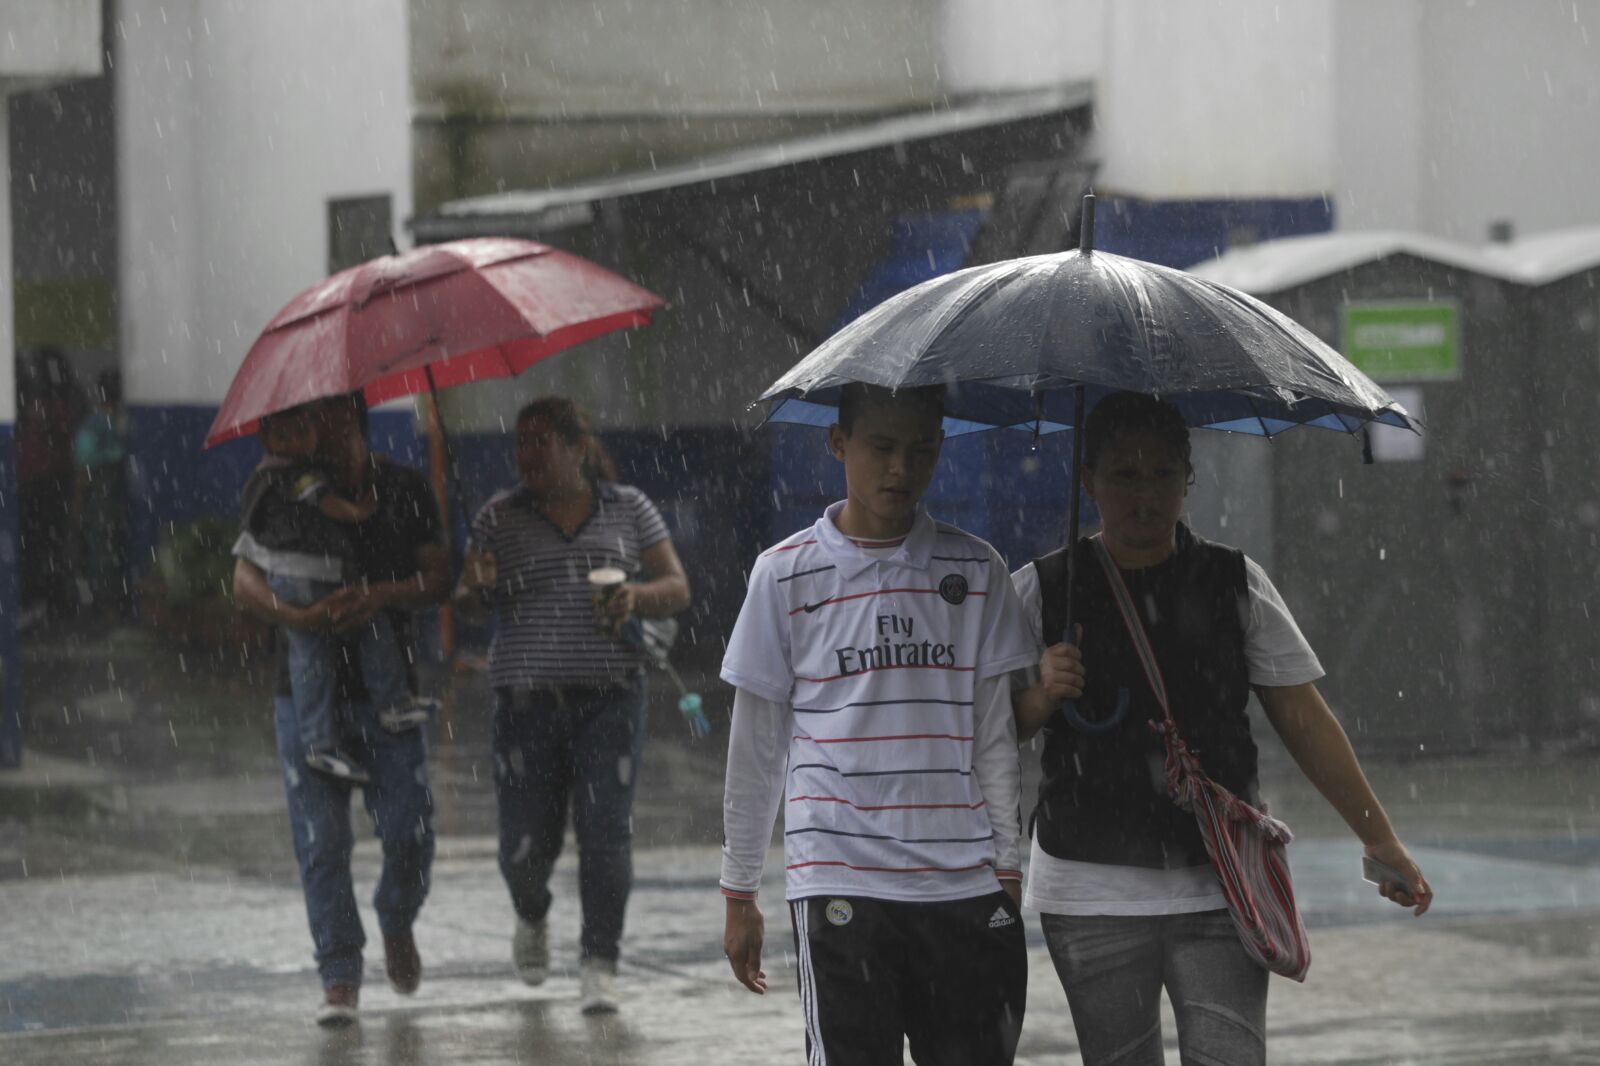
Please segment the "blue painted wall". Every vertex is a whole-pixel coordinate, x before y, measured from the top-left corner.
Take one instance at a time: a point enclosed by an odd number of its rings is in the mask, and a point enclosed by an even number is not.
[[[970,254],[971,243],[982,227],[985,216],[984,211],[973,209],[901,216],[894,221],[891,247],[884,259],[863,280],[858,293],[834,325],[835,330],[892,296],[925,280],[961,269]]]
[[[20,600],[15,430],[13,424],[0,422],[0,672],[0,747],[0,768],[15,768],[21,765],[22,754],[21,699],[21,676],[17,626]]]
[[[1182,269],[1217,256],[1234,245],[1256,243],[1272,239],[1331,231],[1334,219],[1332,200],[1324,197],[1276,199],[1159,201],[1109,195],[1097,198],[1095,247],[1103,250]]]

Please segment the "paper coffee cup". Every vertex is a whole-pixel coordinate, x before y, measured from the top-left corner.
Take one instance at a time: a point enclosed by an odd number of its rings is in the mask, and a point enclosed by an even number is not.
[[[627,581],[627,572],[615,567],[605,567],[591,570],[588,575],[589,584],[596,625],[603,632],[610,632],[611,622],[604,610],[611,596]]]

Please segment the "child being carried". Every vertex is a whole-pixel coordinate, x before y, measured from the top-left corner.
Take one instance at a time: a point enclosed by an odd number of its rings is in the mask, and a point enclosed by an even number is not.
[[[351,531],[377,513],[377,501],[370,491],[355,501],[340,495],[326,469],[317,462],[318,427],[306,411],[284,412],[262,419],[259,435],[267,454],[245,483],[242,531],[234,552],[263,569],[274,595],[297,608],[312,605],[359,577]],[[340,747],[336,707],[337,667],[341,640],[333,634],[286,628],[290,687],[307,766],[341,780],[365,784],[369,778],[357,760]],[[430,717],[434,702],[411,695],[408,666],[391,620],[381,611],[354,638],[361,676],[381,726],[392,733],[416,728]]]

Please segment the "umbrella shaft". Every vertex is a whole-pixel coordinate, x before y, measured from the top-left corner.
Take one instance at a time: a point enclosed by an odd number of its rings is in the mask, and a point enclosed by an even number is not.
[[[1077,543],[1080,529],[1080,500],[1081,492],[1083,429],[1085,402],[1085,385],[1079,384],[1075,388],[1069,508],[1066,601],[1063,613],[1065,631],[1060,635],[1061,640],[1071,642],[1074,634],[1073,603],[1076,574]]]

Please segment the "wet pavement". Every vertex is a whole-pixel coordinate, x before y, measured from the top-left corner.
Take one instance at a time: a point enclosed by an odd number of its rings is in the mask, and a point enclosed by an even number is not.
[[[150,645],[140,634],[122,634],[117,644],[55,647],[34,661],[29,767],[0,777],[0,1063],[374,1064],[383,1063],[714,1064],[805,1060],[784,912],[768,902],[770,995],[758,999],[733,983],[720,952],[722,902],[715,892],[722,751],[718,737],[694,743],[667,713],[656,716],[637,809],[637,876],[619,984],[625,1007],[615,1018],[586,1018],[577,1011],[575,864],[569,850],[556,874],[555,976],[539,990],[520,986],[509,969],[511,912],[494,860],[482,677],[471,674],[433,679],[453,700],[433,739],[440,847],[433,892],[416,929],[427,972],[418,995],[405,1000],[382,983],[381,949],[370,944],[360,1027],[328,1034],[310,1023],[318,991],[284,818],[261,676]],[[1419,921],[1375,898],[1357,876],[1359,849],[1269,744],[1263,757],[1267,796],[1301,835],[1290,851],[1302,906],[1313,929],[1314,964],[1306,985],[1274,979],[1268,1011],[1272,1061],[1302,1063],[1600,1063],[1600,780],[1592,754],[1550,758],[1511,752],[1469,761],[1369,760],[1369,772],[1440,894],[1435,911]],[[1030,926],[1032,994],[1018,1063],[1076,1062],[1071,1022],[1034,921]],[[357,885],[369,894],[378,854],[370,839],[356,850]],[[762,897],[782,899],[774,877]]]

